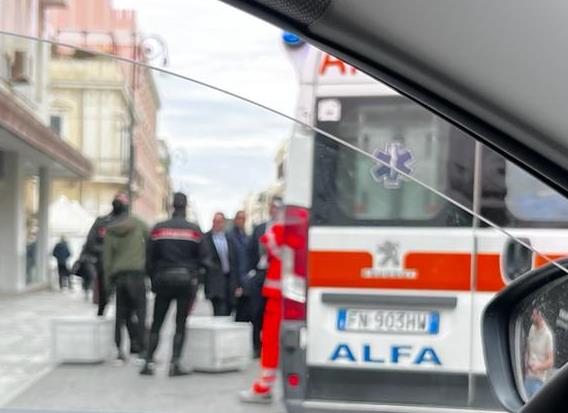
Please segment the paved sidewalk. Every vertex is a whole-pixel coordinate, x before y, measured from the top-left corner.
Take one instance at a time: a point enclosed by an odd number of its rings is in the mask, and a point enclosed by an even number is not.
[[[42,291],[16,296],[0,296],[0,407],[32,382],[51,370],[50,351],[49,319],[52,317],[70,315],[86,315],[93,311],[93,305],[84,301],[80,292],[73,293],[54,291]]]
[[[196,373],[188,377],[168,378],[166,374],[168,355],[171,343],[173,307],[163,332],[163,339],[157,356],[158,364],[156,377],[143,377],[138,374],[139,367],[133,359],[123,366],[116,366],[111,362],[98,365],[51,365],[49,357],[49,319],[56,316],[92,314],[95,310],[94,306],[83,301],[80,293],[65,293],[45,291],[14,297],[0,298],[0,412],[50,411],[55,412],[161,412],[165,413],[188,412],[253,412],[277,413],[286,411],[279,400],[271,405],[244,405],[238,402],[236,393],[251,384],[258,371],[257,363],[253,362],[247,371],[215,374]],[[197,303],[194,314],[205,315],[210,313],[210,305],[202,299]]]

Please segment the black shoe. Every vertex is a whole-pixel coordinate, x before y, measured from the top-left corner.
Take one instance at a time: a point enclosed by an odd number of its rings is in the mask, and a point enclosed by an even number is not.
[[[259,350],[254,350],[253,357],[253,359],[260,359],[261,355],[261,351]]]
[[[179,364],[180,363],[171,363],[169,371],[169,377],[173,377],[186,376],[191,374],[191,371],[186,370],[181,368]]]
[[[155,371],[153,362],[146,362],[144,366],[140,372],[140,375],[150,376],[154,375]]]

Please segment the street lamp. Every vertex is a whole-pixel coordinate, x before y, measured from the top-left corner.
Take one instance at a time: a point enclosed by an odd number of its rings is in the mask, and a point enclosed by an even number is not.
[[[132,211],[134,201],[133,196],[135,165],[135,146],[134,137],[136,117],[136,100],[137,78],[139,66],[139,62],[158,67],[164,67],[168,65],[169,59],[169,53],[167,44],[163,38],[157,35],[140,35],[136,32],[132,32],[132,62],[131,85],[131,98],[129,104],[130,121],[129,128],[129,154],[128,177],[128,187],[127,189],[130,207]]]

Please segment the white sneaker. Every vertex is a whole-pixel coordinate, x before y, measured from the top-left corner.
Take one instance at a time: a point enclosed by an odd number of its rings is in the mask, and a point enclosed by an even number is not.
[[[250,389],[239,392],[239,397],[240,401],[244,403],[248,403],[267,404],[272,403],[273,398],[271,392],[262,393],[258,393]]]

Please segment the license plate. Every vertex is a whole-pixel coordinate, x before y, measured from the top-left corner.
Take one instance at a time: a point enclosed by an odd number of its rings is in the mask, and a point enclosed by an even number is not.
[[[398,310],[364,309],[340,309],[338,312],[337,325],[338,330],[345,331],[355,331],[379,333],[412,334],[437,334],[439,331],[440,317],[438,312],[430,311]]]

